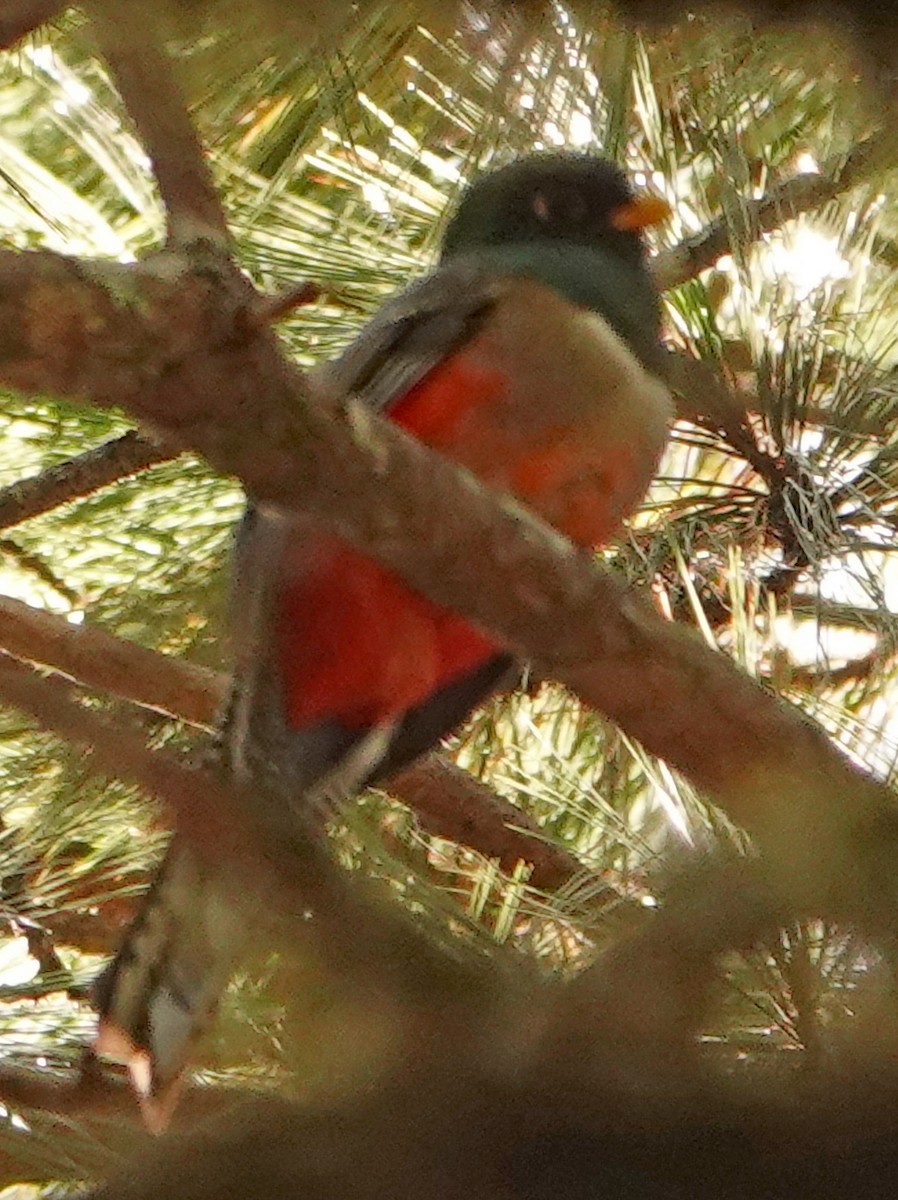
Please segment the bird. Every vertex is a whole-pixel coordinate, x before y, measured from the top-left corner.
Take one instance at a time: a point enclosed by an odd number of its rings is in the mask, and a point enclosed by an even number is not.
[[[358,398],[434,450],[466,468],[489,488],[512,494],[581,548],[601,547],[611,541],[647,491],[665,445],[672,412],[661,333],[660,301],[650,273],[644,230],[666,218],[670,206],[653,192],[637,192],[624,172],[607,158],[569,150],[525,155],[477,176],[464,191],[444,231],[436,268],[383,304],[341,356],[314,369],[327,395]],[[475,707],[512,677],[516,662],[492,637],[414,590],[396,575],[313,520],[250,500],[235,543],[231,605],[234,681],[221,739],[221,769],[238,781],[264,783],[265,809],[258,817],[271,835],[289,837],[299,823],[409,764],[459,726]],[[208,1026],[248,935],[215,871],[176,836],[134,925],[97,984],[98,1030],[94,1050],[128,1062],[150,1128],[167,1124],[192,1047]]]

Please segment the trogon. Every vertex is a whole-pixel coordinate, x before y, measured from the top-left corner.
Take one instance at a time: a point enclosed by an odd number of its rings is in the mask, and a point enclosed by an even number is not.
[[[513,493],[579,546],[607,544],[642,498],[658,464],[672,410],[664,376],[658,298],[648,269],[642,231],[669,211],[658,197],[636,194],[619,168],[598,157],[562,152],[530,155],[483,175],[467,188],[445,230],[438,268],[386,303],[338,359],[317,369],[326,394],[359,397],[429,446],[467,468],[493,489]],[[243,779],[266,775],[269,827],[301,820],[303,811],[385,779],[453,730],[507,676],[512,660],[487,635],[433,602],[311,520],[250,505],[236,544],[233,595],[234,687],[223,739],[224,768]],[[100,1027],[96,1048],[128,1060],[151,1125],[164,1123],[192,1044],[208,1024],[247,936],[212,871],[176,837],[138,919],[97,987]]]

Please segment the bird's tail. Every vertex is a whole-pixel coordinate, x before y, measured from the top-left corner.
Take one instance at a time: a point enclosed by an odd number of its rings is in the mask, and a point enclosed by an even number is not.
[[[177,837],[171,845],[139,913],[117,953],[95,984],[95,999],[100,1018],[94,1051],[127,1064],[148,1127],[157,1132],[165,1127],[177,1100],[181,1077],[195,1044],[209,1027],[232,971],[248,941],[245,916],[221,878]]]
[[[339,806],[386,768],[392,771],[411,759],[442,732],[426,714],[408,719],[409,738],[397,740],[394,721],[363,730],[344,727],[339,720],[323,720],[306,729],[292,729],[286,715],[279,649],[274,634],[277,596],[291,570],[300,570],[293,544],[304,545],[301,523],[249,507],[238,539],[232,612],[235,676],[214,757],[225,783],[238,790],[246,817],[262,838],[284,854],[297,847],[298,886],[302,887],[301,847],[318,838]],[[228,885],[227,863],[214,864],[176,836],[135,921],[114,958],[96,983],[95,994],[100,1020],[94,1050],[127,1063],[149,1127],[160,1130],[165,1125],[177,1099],[180,1079],[197,1041],[208,1028],[232,972],[250,943],[245,908]]]

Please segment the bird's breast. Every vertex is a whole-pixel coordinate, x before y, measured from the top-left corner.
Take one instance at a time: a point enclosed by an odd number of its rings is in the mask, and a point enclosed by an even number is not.
[[[647,489],[663,446],[672,408],[666,388],[642,366],[600,317],[575,307],[550,290],[525,280],[510,280],[491,317],[471,342],[442,361],[390,407],[389,417],[436,450],[472,471],[491,487],[515,493],[545,519],[584,547],[608,542]],[[289,721],[297,728],[333,716],[352,728],[379,724],[419,705],[440,688],[480,666],[498,650],[491,640],[463,620],[409,589],[401,579],[335,538],[323,537],[317,543],[317,563],[285,587],[280,603],[278,636]]]
[[[646,370],[599,314],[573,306],[556,292],[530,280],[510,279],[487,324],[468,345],[434,369],[391,410],[391,416],[421,439],[460,463],[494,488],[513,492],[579,545],[600,545],[614,536],[626,514],[640,501],[657,467],[672,414],[670,394],[661,380]]]

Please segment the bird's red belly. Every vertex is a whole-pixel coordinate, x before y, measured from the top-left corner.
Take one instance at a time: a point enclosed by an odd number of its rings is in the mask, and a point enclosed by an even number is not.
[[[316,547],[316,565],[311,574],[286,586],[279,612],[279,643],[288,717],[295,729],[332,717],[355,729],[384,722],[425,701],[434,691],[489,659],[497,646],[463,620],[416,593],[392,573],[334,537]],[[454,458],[465,457],[454,450],[462,425],[465,439],[471,437],[471,412],[480,408],[487,420],[490,403],[504,394],[504,381],[498,372],[487,372],[458,355],[432,372],[389,410],[390,418],[428,444]]]
[[[281,612],[280,640],[290,723],[299,728],[332,717],[355,729],[379,723],[423,702],[434,690],[486,660],[496,649],[488,640],[462,620],[409,589],[399,578],[344,544],[333,543],[326,567],[287,593]]]

